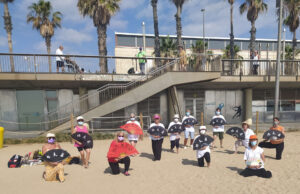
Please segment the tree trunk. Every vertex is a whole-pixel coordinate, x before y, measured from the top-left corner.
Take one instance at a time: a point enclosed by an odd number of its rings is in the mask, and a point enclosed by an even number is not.
[[[297,45],[296,33],[296,29],[293,33],[293,47],[292,45],[293,53],[293,60],[295,60],[295,56]]]
[[[6,1],[4,4],[4,15],[3,19],[4,17],[5,29],[6,29],[8,42],[9,52],[10,53],[12,54],[13,53],[12,42],[12,26],[11,17],[9,13],[8,7],[8,3]],[[15,70],[13,57],[11,54],[10,58],[11,72],[14,72]]]
[[[177,36],[177,40],[178,52],[179,50],[179,46],[182,46],[182,39],[181,41],[182,35],[182,31],[181,16],[181,7],[178,6],[177,8],[177,12],[175,16],[176,20],[176,26]]]
[[[159,32],[158,23],[157,6],[157,1],[159,0],[152,0],[151,3],[152,3],[153,11],[154,28],[155,38],[155,57],[160,57],[160,47]],[[156,66],[160,66],[160,61],[161,60],[157,59],[155,61]]]
[[[255,20],[254,20],[252,21],[251,22],[251,29],[250,33],[251,35],[250,44],[249,48],[250,46],[250,54],[254,55],[253,54],[255,50],[255,46],[256,32],[255,24]],[[251,58],[253,57],[252,55]]]
[[[230,11],[230,31],[231,29],[230,36],[230,53],[231,59],[234,59],[235,54],[234,51],[234,39],[233,24],[233,4],[231,4]]]
[[[47,48],[47,52],[49,56],[51,53],[51,36],[46,36],[45,39],[46,46]],[[51,63],[51,58],[52,57],[48,56],[49,71],[50,72],[52,72]]]
[[[107,73],[108,71],[107,63],[107,59],[105,58],[103,58],[103,56],[107,56],[106,40],[107,36],[106,34],[107,30],[107,26],[103,24],[99,24],[97,28],[98,38],[98,47],[100,59],[99,61],[100,71],[102,73]]]

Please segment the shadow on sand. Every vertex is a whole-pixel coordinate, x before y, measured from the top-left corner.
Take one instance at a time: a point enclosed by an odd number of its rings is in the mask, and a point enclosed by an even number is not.
[[[198,166],[198,165],[197,161],[193,160],[186,159],[182,159],[182,164],[185,165]]]
[[[245,169],[243,169],[235,167],[225,167],[233,171],[235,171],[239,174]]]
[[[148,159],[152,160],[154,158],[153,154],[149,154],[149,153],[142,152],[139,156],[140,157],[148,158]]]

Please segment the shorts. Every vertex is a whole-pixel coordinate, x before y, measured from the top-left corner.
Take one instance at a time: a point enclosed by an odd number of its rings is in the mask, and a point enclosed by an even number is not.
[[[91,149],[91,147],[85,146],[83,147],[77,147],[78,151],[81,152],[82,150]]]
[[[224,139],[224,132],[213,132],[213,136],[218,136],[220,140]]]
[[[184,135],[185,133],[185,139],[188,139],[190,135],[191,140],[192,139],[194,139],[194,136],[195,132],[192,132],[185,130]]]
[[[62,61],[56,61],[57,67],[64,67],[64,62]]]

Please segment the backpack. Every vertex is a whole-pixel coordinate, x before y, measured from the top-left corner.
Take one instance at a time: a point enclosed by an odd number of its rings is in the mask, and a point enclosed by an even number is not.
[[[19,155],[16,155],[16,154],[12,156],[8,162],[8,168],[17,168],[21,167],[22,163],[22,159],[23,157]]]

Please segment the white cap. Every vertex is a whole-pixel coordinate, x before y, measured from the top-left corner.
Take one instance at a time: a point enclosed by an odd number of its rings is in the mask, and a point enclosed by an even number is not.
[[[202,130],[202,129],[206,130],[206,126],[200,126],[199,129]]]
[[[48,133],[46,136],[47,138],[54,137],[55,139],[55,134],[52,133]]]
[[[81,116],[78,116],[76,120],[78,121],[79,120],[83,120],[85,119]]]
[[[177,114],[175,114],[173,118],[176,119],[174,118],[178,118],[179,120],[179,115]]]

